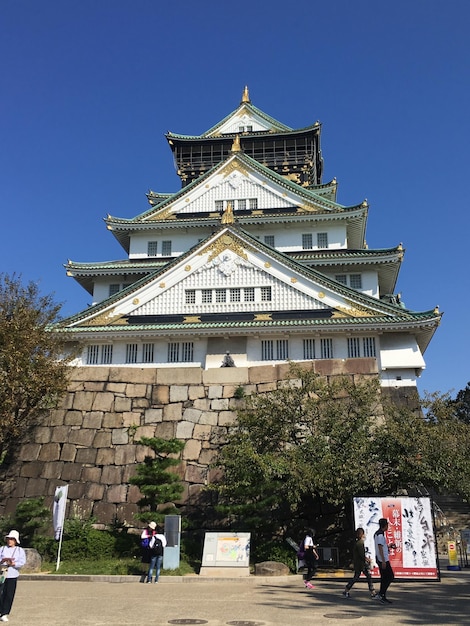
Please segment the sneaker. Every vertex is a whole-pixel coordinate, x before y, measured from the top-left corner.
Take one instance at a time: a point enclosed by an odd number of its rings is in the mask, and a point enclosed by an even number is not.
[[[392,604],[392,601],[391,601],[387,598],[384,596],[382,596],[382,601],[383,603]]]
[[[7,615],[3,615],[0,617],[0,621],[4,622],[8,622],[9,620]]]
[[[371,591],[370,593],[370,597],[374,599],[377,597],[377,593],[375,591]]]
[[[344,590],[342,593],[342,596],[346,598],[350,598],[350,594],[348,590]]]

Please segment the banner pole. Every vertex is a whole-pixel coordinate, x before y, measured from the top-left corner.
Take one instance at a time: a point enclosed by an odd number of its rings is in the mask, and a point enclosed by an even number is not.
[[[56,567],[56,571],[60,570],[59,569],[60,563],[60,558],[62,543],[63,531],[63,527],[62,525],[60,532],[59,544],[58,549],[57,560]]]

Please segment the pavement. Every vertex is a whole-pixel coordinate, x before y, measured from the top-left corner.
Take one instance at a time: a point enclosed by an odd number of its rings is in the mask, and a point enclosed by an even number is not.
[[[13,626],[141,626],[179,624],[206,624],[210,626],[329,626],[350,624],[359,626],[426,625],[470,626],[470,568],[452,572],[442,569],[440,581],[401,581],[392,583],[387,595],[394,602],[389,606],[369,598],[366,582],[361,581],[352,588],[350,600],[343,598],[341,593],[351,572],[319,573],[313,581],[314,589],[306,589],[300,575],[276,577],[251,577],[226,579],[192,576],[179,577],[161,576],[158,584],[142,584],[136,576],[84,576],[22,575],[19,579],[16,596],[9,622]]]

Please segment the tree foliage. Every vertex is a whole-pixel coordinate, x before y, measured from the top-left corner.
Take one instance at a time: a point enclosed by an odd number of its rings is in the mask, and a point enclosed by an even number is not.
[[[143,512],[136,514],[136,518],[145,521],[149,521],[149,513],[153,514],[151,519],[161,519],[164,515],[176,511],[173,502],[179,499],[183,491],[183,486],[177,473],[170,470],[180,464],[179,454],[184,446],[184,442],[177,439],[168,439],[143,437],[135,443],[148,447],[154,453],[146,455],[144,462],[137,466],[135,475],[128,482],[139,487],[143,497],[137,503]],[[169,505],[159,511],[159,505]]]
[[[229,435],[227,443],[220,451],[219,463],[223,471],[223,480],[215,488],[218,492],[222,510],[234,524],[243,522],[243,526],[265,536],[294,525],[296,519],[315,525],[318,512],[327,507],[345,511],[353,496],[363,494],[390,495],[415,488],[450,489],[465,494],[470,493],[470,427],[459,420],[447,398],[436,395],[423,401],[424,413],[386,403],[380,392],[379,381],[374,378],[353,380],[349,377],[338,377],[327,381],[310,370],[292,365],[289,381],[274,392],[248,398],[245,408],[239,412],[237,425]]]
[[[462,421],[470,425],[470,382],[468,382],[465,388],[459,391],[454,401],[456,412],[457,417]]]
[[[63,340],[59,334],[51,332],[51,325],[58,321],[61,305],[55,303],[52,295],[40,295],[37,284],[31,282],[23,286],[19,277],[0,274],[0,458],[3,460],[15,442],[25,438],[47,409],[55,407],[65,392],[67,384],[67,365],[74,355],[65,353]]]

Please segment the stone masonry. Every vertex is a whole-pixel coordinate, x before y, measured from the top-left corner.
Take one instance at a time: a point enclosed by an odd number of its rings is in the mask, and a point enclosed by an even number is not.
[[[139,368],[85,367],[73,369],[68,391],[60,408],[51,411],[34,431],[30,441],[21,445],[17,462],[1,480],[4,497],[0,507],[0,514],[12,513],[21,499],[45,496],[45,505],[51,507],[56,486],[69,484],[69,515],[94,516],[100,523],[109,523],[116,519],[131,524],[141,495],[137,487],[129,484],[129,479],[135,472],[136,464],[141,463],[150,450],[134,442],[143,436],[181,439],[185,444],[177,470],[184,484],[183,504],[196,505],[204,486],[217,480],[218,470],[211,468],[231,426],[236,422],[236,412],[245,401],[238,396],[272,391],[288,377],[289,365],[284,363],[248,368],[221,368],[204,370],[200,368]],[[324,376],[346,375],[363,377],[377,375],[376,359],[317,360],[306,365]]]

